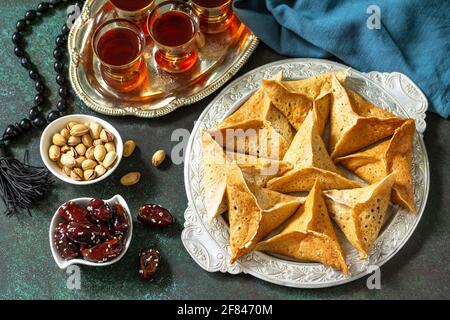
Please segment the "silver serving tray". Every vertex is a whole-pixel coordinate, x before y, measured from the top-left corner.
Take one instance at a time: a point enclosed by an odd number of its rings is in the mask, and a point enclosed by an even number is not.
[[[110,89],[102,79],[99,69],[100,63],[93,54],[91,42],[95,28],[105,21],[114,17],[114,11],[108,0],[87,0],[79,17],[70,32],[68,42],[70,58],[69,74],[73,89],[80,99],[89,107],[95,111],[103,114],[115,116],[125,116],[129,115],[147,118],[159,117],[171,112],[180,107],[194,103],[204,98],[219,88],[234,75],[244,64],[257,46],[258,40],[254,34],[236,18],[228,30],[222,33],[213,35],[201,35],[199,42],[203,44],[199,52],[200,62],[191,71],[176,75],[172,75],[160,70],[153,59],[154,48],[152,42],[148,41],[144,56],[147,63],[148,79],[140,89],[130,93],[121,93]]]
[[[201,115],[192,132],[187,150],[184,170],[186,191],[189,203],[185,215],[185,223],[181,238],[186,249],[198,265],[208,272],[226,272],[232,274],[246,273],[272,283],[290,287],[307,288],[330,287],[350,282],[367,275],[370,266],[381,266],[398,252],[410,237],[415,229],[424,211],[429,190],[429,163],[422,135],[426,128],[425,115],[428,104],[426,98],[417,86],[405,75],[398,73],[383,73],[373,72],[365,74],[350,69],[346,86],[354,90],[373,103],[402,117],[416,118],[417,132],[414,139],[413,165],[414,195],[417,211],[415,215],[397,206],[390,206],[390,218],[385,224],[367,260],[360,260],[356,250],[340,235],[340,241],[343,246],[351,275],[347,276],[340,272],[321,264],[298,262],[255,251],[241,258],[234,264],[230,264],[229,231],[227,223],[221,217],[208,224],[204,203],[201,162],[201,148],[199,135],[200,129],[213,127],[239,107],[246,98],[260,86],[261,80],[269,78],[282,71],[286,79],[301,79],[325,72],[348,69],[347,66],[325,60],[313,59],[291,59],[276,62],[258,68],[244,75],[227,86],[210,104]]]

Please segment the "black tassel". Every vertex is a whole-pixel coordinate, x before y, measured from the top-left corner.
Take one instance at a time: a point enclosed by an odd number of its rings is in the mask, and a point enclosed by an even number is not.
[[[16,215],[25,210],[31,216],[30,208],[38,201],[42,199],[49,190],[54,181],[50,173],[46,168],[30,166],[28,163],[28,151],[25,152],[23,163],[16,159],[7,156],[7,152],[5,142],[0,140],[0,196],[6,208],[5,213],[8,216]]]

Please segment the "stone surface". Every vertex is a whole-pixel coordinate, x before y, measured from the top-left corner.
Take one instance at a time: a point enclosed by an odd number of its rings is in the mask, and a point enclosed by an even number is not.
[[[431,187],[426,211],[416,231],[401,251],[381,269],[381,290],[367,290],[365,278],[339,287],[317,290],[301,290],[269,284],[247,275],[210,274],[198,267],[185,250],[180,239],[186,202],[182,165],[167,164],[158,169],[151,167],[151,157],[157,149],[171,150],[178,142],[169,138],[175,128],[192,129],[194,122],[213,97],[211,96],[196,104],[179,110],[163,118],[150,120],[145,119],[101,117],[116,126],[124,140],[134,139],[139,147],[131,158],[125,159],[112,177],[101,183],[87,187],[75,187],[58,181],[47,199],[33,210],[33,217],[8,218],[0,214],[0,299],[200,299],[204,298],[233,299],[318,299],[426,298],[449,298],[450,286],[450,249],[449,220],[450,195],[444,191],[450,190],[450,122],[427,113],[428,128],[424,138],[430,159],[431,175]],[[81,272],[81,290],[68,290],[67,285],[68,274],[58,269],[52,258],[48,241],[48,228],[53,213],[60,204],[72,198],[83,196],[108,198],[118,193],[124,196],[135,216],[140,205],[147,203],[158,203],[168,208],[178,220],[171,228],[160,230],[148,229],[136,221],[132,244],[125,257],[118,264],[102,268],[82,267]],[[14,55],[10,38],[17,19],[38,2],[30,0],[17,0],[4,2],[0,15],[0,53],[2,57],[0,68],[0,121],[2,130],[9,123],[20,120],[27,113],[35,94],[31,82]],[[57,14],[38,24],[28,38],[32,59],[49,81],[52,91],[51,100],[56,104],[56,95],[51,55],[55,38],[64,18],[64,10],[59,9]],[[149,283],[141,280],[137,273],[138,251],[144,247],[156,247],[161,251],[162,262],[155,281]],[[38,150],[40,131],[35,129],[27,136],[15,141],[11,149],[16,157],[21,158],[25,150],[29,150],[31,164],[42,165]],[[283,58],[261,44],[240,75],[260,65]],[[143,175],[139,186],[123,187],[118,183],[122,174],[139,169]],[[69,112],[94,114],[76,98]],[[214,296],[210,295],[214,287]]]

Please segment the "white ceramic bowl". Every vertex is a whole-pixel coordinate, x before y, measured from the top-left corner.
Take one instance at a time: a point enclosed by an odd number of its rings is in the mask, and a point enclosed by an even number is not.
[[[62,258],[57,249],[55,244],[53,240],[55,230],[59,223],[65,221],[61,216],[59,216],[58,212],[62,205],[57,209],[52,219],[49,230],[49,234],[50,246],[53,257],[59,268],[64,270],[69,266],[74,264],[79,265],[84,265],[98,267],[107,266],[115,263],[119,261],[125,254],[129,247],[132,238],[133,228],[133,223],[131,214],[127,203],[121,195],[116,195],[108,200],[103,200],[110,205],[116,204],[120,204],[125,210],[127,214],[129,222],[128,232],[125,236],[124,243],[125,247],[123,251],[116,257],[112,259],[105,262],[93,262],[89,261],[79,258],[68,260]],[[92,198],[79,198],[70,200],[75,203],[82,205],[87,206],[89,202]]]
[[[111,124],[99,118],[92,116],[78,114],[74,115],[70,115],[62,117],[50,123],[41,135],[40,146],[40,152],[42,160],[46,166],[56,177],[65,182],[76,185],[87,185],[99,182],[107,178],[118,167],[123,155],[123,142],[119,133]],[[92,122],[98,122],[105,129],[114,135],[114,142],[116,147],[117,159],[113,167],[108,170],[104,175],[95,179],[88,181],[76,181],[65,175],[54,161],[50,160],[48,152],[49,149],[52,144],[52,138],[55,133],[58,133],[67,126],[67,124],[72,121],[81,123]]]

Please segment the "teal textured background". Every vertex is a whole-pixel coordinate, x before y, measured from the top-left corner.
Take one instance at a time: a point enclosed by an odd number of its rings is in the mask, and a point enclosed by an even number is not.
[[[160,119],[115,118],[99,115],[104,119],[111,122],[120,132],[123,138],[137,141],[139,148],[131,158],[123,160],[117,171],[107,180],[94,186],[76,187],[58,181],[46,200],[33,209],[33,216],[7,217],[0,215],[0,299],[243,299],[318,299],[426,298],[449,298],[450,249],[449,195],[450,149],[449,122],[431,114],[427,115],[428,128],[424,138],[430,157],[431,177],[431,191],[426,211],[415,233],[402,250],[381,269],[381,290],[367,290],[365,278],[339,287],[316,290],[304,290],[282,287],[266,283],[247,275],[210,274],[198,267],[185,250],[180,239],[183,222],[183,213],[187,204],[183,179],[183,165],[166,164],[162,169],[151,168],[150,159],[154,151],[162,148],[169,151],[177,142],[170,142],[170,134],[176,128],[192,129],[194,122],[213,97],[210,97],[194,105],[186,107]],[[52,258],[49,246],[48,229],[52,215],[60,204],[72,198],[86,196],[108,198],[118,193],[124,196],[134,214],[140,205],[146,203],[158,203],[167,207],[177,219],[176,225],[166,230],[149,230],[136,222],[131,247],[123,259],[110,267],[98,268],[82,267],[81,272],[81,290],[69,290],[66,286],[68,274],[58,269]],[[36,7],[39,1],[29,0],[3,1],[0,13],[0,117],[1,131],[8,124],[19,120],[27,114],[35,93],[31,81],[13,53],[13,45],[10,39],[16,22],[28,9]],[[35,26],[27,39],[27,49],[52,90],[50,100],[56,104],[52,53],[55,38],[64,20],[64,9],[60,8],[56,13]],[[156,247],[161,250],[162,260],[157,278],[152,282],[142,281],[137,274],[137,252],[144,247]],[[42,165],[38,149],[40,130],[34,129],[13,143],[11,150],[17,158],[21,158],[25,150],[29,150],[31,164]],[[240,73],[244,73],[260,65],[283,58],[262,44]],[[128,188],[119,185],[121,175],[136,170],[142,171],[143,177],[139,186]],[[75,98],[69,113],[95,114]]]

